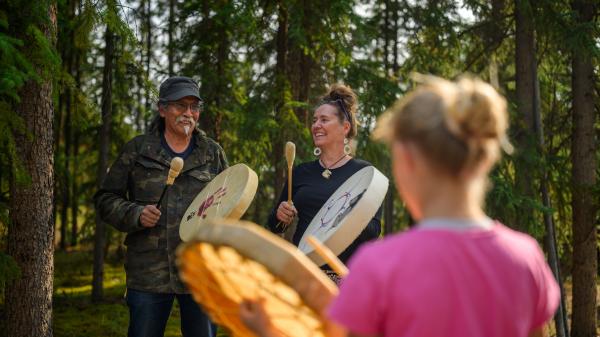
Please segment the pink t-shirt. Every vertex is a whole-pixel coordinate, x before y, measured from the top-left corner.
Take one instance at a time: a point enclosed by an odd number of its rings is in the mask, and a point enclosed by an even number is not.
[[[339,296],[329,309],[330,318],[357,334],[400,337],[410,336],[427,337],[459,336],[464,337],[524,337],[541,326],[551,318],[557,308],[560,296],[557,284],[536,241],[527,235],[512,230],[498,223],[494,223],[491,229],[468,229],[464,230],[421,228],[417,227],[402,234],[395,235],[378,242],[368,244],[358,251],[349,264],[350,273],[342,282]]]

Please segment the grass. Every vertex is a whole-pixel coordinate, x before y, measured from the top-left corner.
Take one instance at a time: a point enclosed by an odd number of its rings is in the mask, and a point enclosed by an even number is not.
[[[100,303],[91,303],[91,287],[93,258],[91,252],[77,251],[70,252],[57,252],[55,256],[55,270],[53,303],[54,313],[53,324],[54,336],[59,337],[126,336],[129,319],[129,312],[124,300],[125,286],[125,275],[122,262],[109,259],[105,265],[104,284],[104,300]],[[170,337],[181,336],[179,308],[175,300],[174,308],[168,321],[165,336]]]
[[[122,261],[113,258],[109,259],[105,265],[104,284],[104,300],[100,303],[91,303],[91,287],[93,260],[91,251],[55,252],[55,262],[53,306],[53,323],[54,337],[65,337],[126,336],[129,319],[129,312],[124,300],[125,286],[125,275]],[[168,321],[165,336],[170,337],[181,336],[179,308],[177,302],[175,301],[171,315]],[[564,286],[567,297],[567,311],[571,313],[571,284],[569,279]],[[554,327],[552,320],[549,325],[549,336],[555,336]],[[0,336],[7,332],[2,327],[4,322],[0,319]],[[218,336],[223,337],[228,335],[220,329]],[[0,303],[0,318],[2,316],[3,303]],[[600,289],[598,289],[598,299],[600,304]]]

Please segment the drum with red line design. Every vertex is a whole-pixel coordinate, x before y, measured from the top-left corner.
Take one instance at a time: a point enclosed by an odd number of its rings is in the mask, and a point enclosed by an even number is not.
[[[180,223],[180,227],[179,231],[182,241],[186,242],[192,239],[199,228],[207,221],[213,218],[226,218],[239,219],[246,211],[253,199],[257,189],[258,183],[258,179],[256,173],[246,165],[242,164],[237,164],[228,168],[215,177],[196,197],[189,206],[184,215]]]

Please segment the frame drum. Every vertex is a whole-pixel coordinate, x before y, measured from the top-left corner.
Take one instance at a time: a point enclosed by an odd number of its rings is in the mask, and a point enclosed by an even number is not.
[[[235,219],[239,219],[245,212],[254,198],[257,189],[258,181],[256,173],[244,164],[236,164],[223,171],[218,175],[199,193],[186,210],[180,223],[179,233],[182,241],[186,242],[192,239],[199,228],[209,220],[216,217],[225,217]]]
[[[239,304],[245,299],[263,299],[265,310],[275,328],[285,336],[294,337],[325,336],[325,323],[323,313],[331,301],[338,293],[337,287],[315,264],[291,244],[254,223],[239,220],[223,219],[213,219],[199,228],[193,239],[177,248],[178,266],[181,278],[186,284],[195,300],[200,304],[214,322],[225,327],[235,336],[254,336],[239,319]]]
[[[337,256],[341,254],[360,234],[364,230],[383,202],[388,188],[389,180],[378,170],[372,166],[368,166],[355,173],[338,188],[315,216],[304,233],[297,247],[303,252],[314,262],[320,266],[326,263],[316,252],[307,240],[310,235],[314,236],[327,247]]]

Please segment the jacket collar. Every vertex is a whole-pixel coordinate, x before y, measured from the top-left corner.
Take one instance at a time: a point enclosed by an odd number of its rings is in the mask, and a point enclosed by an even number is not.
[[[148,134],[141,150],[140,155],[155,161],[167,167],[170,167],[170,156],[161,144],[161,131],[156,131]],[[184,172],[204,164],[213,159],[207,157],[208,149],[208,143],[206,139],[206,135],[204,131],[195,128],[194,133],[195,137],[194,137],[196,146],[193,151],[184,162],[184,166],[181,172]]]

